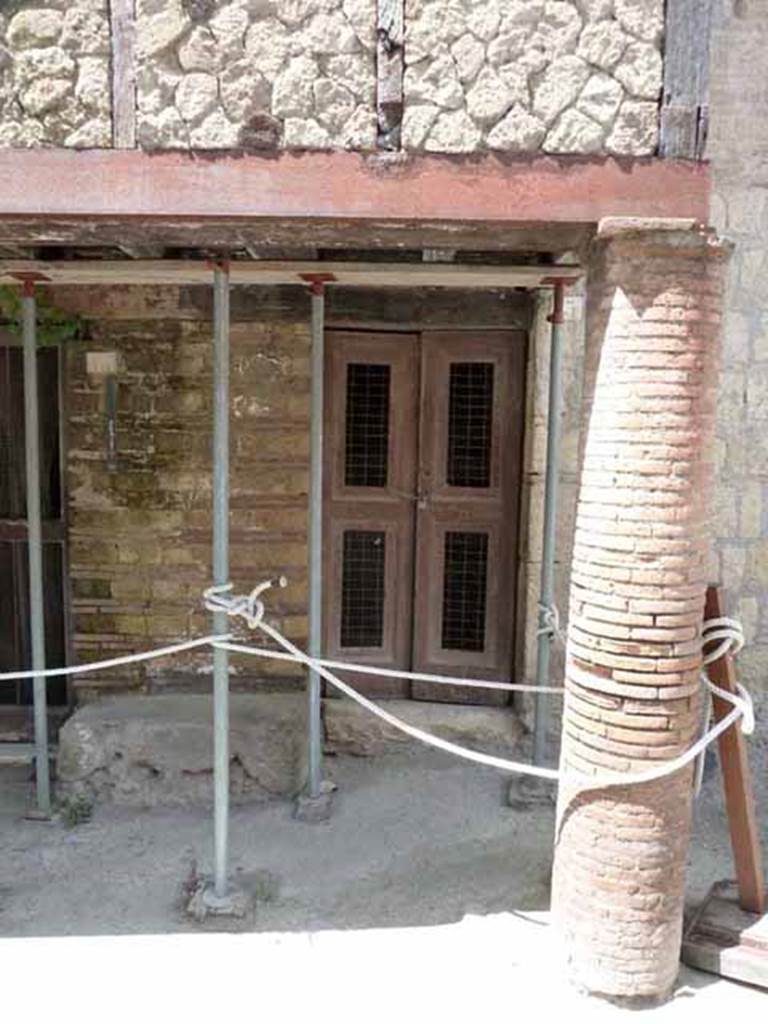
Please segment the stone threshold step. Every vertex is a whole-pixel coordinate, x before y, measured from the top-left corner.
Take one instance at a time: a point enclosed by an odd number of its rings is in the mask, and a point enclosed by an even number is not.
[[[392,699],[380,702],[389,712],[407,723],[445,739],[483,752],[508,755],[520,745],[525,730],[518,716],[512,708]],[[422,744],[374,715],[347,697],[323,700],[323,715],[325,731],[325,749],[327,753],[372,756],[409,746],[418,747]]]

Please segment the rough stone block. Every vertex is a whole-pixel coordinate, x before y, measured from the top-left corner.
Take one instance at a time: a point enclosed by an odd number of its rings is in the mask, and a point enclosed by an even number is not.
[[[386,710],[414,726],[456,743],[484,752],[511,755],[518,747],[523,735],[523,727],[513,709],[401,700],[387,700]],[[326,738],[326,748],[329,752],[368,756],[381,754],[403,746],[420,745],[419,741],[410,737],[367,711],[349,699],[331,698],[324,701],[323,709]]]
[[[213,772],[213,739],[212,698],[206,694],[114,698],[89,704],[76,712],[63,726],[59,736],[58,769],[60,793],[81,793],[97,801],[146,806],[212,802]],[[234,798],[292,797],[303,786],[306,702],[303,694],[233,694],[230,698],[230,791]]]

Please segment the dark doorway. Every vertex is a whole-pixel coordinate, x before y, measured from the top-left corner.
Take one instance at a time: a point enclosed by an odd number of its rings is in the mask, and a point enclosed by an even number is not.
[[[24,408],[23,385],[23,353],[19,346],[0,345],[0,671],[24,670],[30,667],[30,656]],[[43,523],[43,555],[46,649],[47,663],[52,666],[64,665],[66,657],[63,587],[65,535],[63,513],[60,441],[59,354],[57,349],[49,348],[38,351],[40,427],[41,497]],[[0,684],[0,706],[24,706],[32,704],[32,680]],[[48,683],[47,692],[50,705],[64,705],[67,700],[66,680],[53,678]]]

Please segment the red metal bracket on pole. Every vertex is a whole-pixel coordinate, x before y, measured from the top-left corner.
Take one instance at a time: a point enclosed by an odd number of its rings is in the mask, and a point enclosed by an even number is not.
[[[22,283],[22,291],[25,297],[31,297],[34,293],[34,286],[39,283],[50,282],[51,280],[48,276],[40,272],[34,271],[9,272],[9,276]]]
[[[337,280],[336,276],[332,273],[324,272],[316,273],[302,273],[298,276],[310,286],[312,293],[316,295],[323,293],[326,284],[333,282]]]
[[[560,324],[564,323],[564,296],[565,288],[572,284],[572,280],[554,276],[542,279],[542,284],[550,284],[554,285],[554,307],[552,313],[546,318],[549,323],[556,324]]]
[[[228,272],[230,268],[230,261],[229,257],[223,257],[219,259],[211,259],[206,261],[206,265],[212,270],[218,269],[223,271]]]

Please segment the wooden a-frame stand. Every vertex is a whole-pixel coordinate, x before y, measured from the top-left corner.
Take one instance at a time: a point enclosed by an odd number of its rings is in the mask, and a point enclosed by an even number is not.
[[[737,722],[719,737],[718,744],[736,879],[716,883],[702,905],[689,922],[683,939],[682,960],[689,965],[713,973],[768,988],[768,920],[758,825],[745,739]],[[709,677],[716,686],[733,693],[737,692],[733,658],[729,652],[708,666]],[[722,588],[713,585],[708,587],[705,606],[705,620],[724,616]],[[713,713],[716,721],[722,720],[731,709],[731,705],[719,698],[713,697]]]

